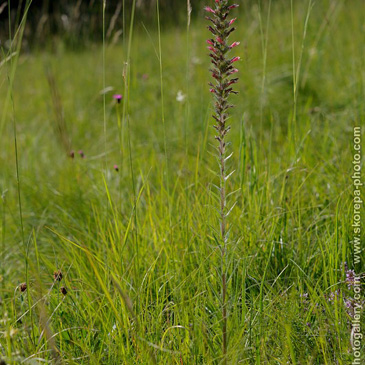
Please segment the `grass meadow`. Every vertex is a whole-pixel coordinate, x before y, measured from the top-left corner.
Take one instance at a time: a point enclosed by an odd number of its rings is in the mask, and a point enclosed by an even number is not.
[[[212,118],[213,106],[208,84],[211,79],[206,43],[209,34],[203,12],[193,6],[193,12],[202,14],[180,26],[160,26],[157,14],[151,23],[143,23],[129,10],[126,36],[113,41],[72,49],[59,37],[46,46],[20,49],[21,24],[13,48],[2,44],[0,67],[0,250],[0,364],[352,364],[351,321],[352,286],[345,274],[353,268],[353,183],[353,128],[364,124],[364,5],[361,0],[286,1],[245,2],[231,13],[237,18],[233,40],[242,42],[234,51],[240,56],[237,91],[230,100],[236,106],[230,110],[230,169],[235,171],[227,182],[228,206],[234,206],[227,219],[229,235],[224,263],[219,247],[216,145]],[[227,274],[227,355],[222,354],[222,273]],[[119,105],[112,95],[124,95]],[[357,274],[363,272],[363,266],[357,265]]]

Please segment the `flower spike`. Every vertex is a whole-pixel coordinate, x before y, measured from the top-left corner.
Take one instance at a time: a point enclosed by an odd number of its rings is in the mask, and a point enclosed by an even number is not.
[[[210,91],[213,95],[214,103],[214,111],[213,118],[215,122],[213,126],[216,132],[215,138],[218,143],[217,149],[218,153],[220,186],[219,185],[220,197],[219,222],[220,222],[220,247],[222,259],[224,263],[227,250],[228,233],[227,224],[227,218],[232,208],[228,209],[226,205],[226,182],[232,173],[226,172],[226,161],[230,158],[226,156],[227,149],[226,136],[230,129],[227,123],[229,117],[228,110],[233,107],[228,101],[230,94],[237,94],[237,91],[233,90],[233,86],[238,82],[238,78],[230,76],[238,72],[238,68],[234,68],[233,63],[239,61],[240,57],[236,56],[232,57],[228,56],[229,52],[240,44],[238,41],[228,43],[229,35],[236,30],[232,25],[237,19],[226,20],[231,10],[239,6],[236,4],[229,5],[229,0],[215,0],[215,8],[205,7],[210,16],[205,18],[213,23],[207,27],[212,34],[212,38],[207,40],[212,66],[210,70],[214,81],[209,83]],[[222,306],[222,341],[223,365],[227,365],[227,348],[228,344],[227,325],[227,288],[226,273],[222,266],[222,296],[221,300]]]

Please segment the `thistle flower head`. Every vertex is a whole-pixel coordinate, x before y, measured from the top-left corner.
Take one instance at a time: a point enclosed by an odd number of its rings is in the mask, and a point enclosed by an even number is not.
[[[113,98],[116,100],[117,100],[118,103],[120,103],[123,97],[121,94],[116,94],[112,96],[114,97]]]

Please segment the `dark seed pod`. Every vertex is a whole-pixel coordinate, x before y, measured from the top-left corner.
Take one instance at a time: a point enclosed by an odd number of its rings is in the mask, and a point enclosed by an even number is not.
[[[27,289],[27,285],[24,281],[24,283],[20,284],[19,289],[21,292],[25,292]]]
[[[63,275],[61,271],[62,270],[56,270],[55,272],[54,270],[53,276],[55,281],[61,281],[63,277]]]

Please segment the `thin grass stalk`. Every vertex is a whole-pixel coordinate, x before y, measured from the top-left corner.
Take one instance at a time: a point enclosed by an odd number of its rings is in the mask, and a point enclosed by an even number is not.
[[[25,238],[25,234],[23,218],[23,214],[21,194],[21,186],[20,169],[19,154],[17,132],[17,125],[15,113],[15,104],[13,96],[13,85],[18,61],[22,43],[25,26],[29,8],[33,0],[27,0],[25,4],[25,10],[18,28],[15,34],[14,38],[11,42],[10,50],[10,54],[12,54],[13,47],[13,43],[18,35],[16,47],[17,48],[15,59],[10,58],[10,75],[8,75],[8,79],[9,87],[8,96],[10,100],[12,109],[13,134],[15,155],[16,178],[19,219],[22,245],[24,249],[26,283],[28,290],[28,294],[27,296],[32,328],[31,335],[31,340],[33,345],[35,344],[34,337],[34,326],[31,301],[29,290],[29,262],[28,258],[29,252],[29,245],[26,245]],[[9,13],[9,32],[11,29],[11,21],[10,10]],[[9,3],[9,9],[10,7],[10,1]]]
[[[239,45],[239,42],[234,42],[229,46],[228,39],[230,35],[235,29],[232,25],[236,19],[228,19],[229,12],[238,6],[237,4],[229,5],[229,0],[215,0],[215,5],[214,9],[208,6],[204,8],[210,15],[205,17],[213,24],[207,27],[212,34],[212,38],[207,40],[211,61],[213,65],[210,70],[216,83],[209,82],[211,92],[215,98],[215,113],[212,115],[216,123],[214,126],[216,133],[215,139],[218,141],[217,151],[218,149],[219,174],[220,184],[219,188],[220,194],[220,207],[219,211],[220,231],[221,267],[222,317],[222,344],[223,362],[227,365],[227,352],[228,346],[227,331],[227,280],[226,276],[227,246],[228,239],[227,228],[227,218],[229,211],[227,213],[226,194],[226,182],[232,173],[227,173],[226,162],[230,156],[227,157],[226,140],[226,136],[231,127],[227,125],[228,115],[228,111],[233,105],[228,104],[228,98],[230,94],[237,94],[230,85],[236,84],[239,78],[232,77],[238,70],[232,65],[241,58],[238,57],[228,58],[229,51]]]
[[[158,34],[158,46],[159,44],[158,51],[159,59],[160,79],[161,101],[161,115],[163,127],[164,149],[165,160],[166,170],[165,174],[166,178],[166,189],[168,197],[167,201],[168,205],[169,227],[170,235],[171,233],[171,228],[172,224],[171,219],[171,210],[170,195],[169,178],[169,174],[167,148],[166,128],[165,123],[164,99],[163,75],[162,54],[161,34],[160,13],[159,4],[159,0],[157,0],[156,3],[157,20]]]
[[[260,131],[263,127],[263,117],[264,107],[266,96],[266,90],[267,68],[267,52],[269,36],[270,21],[271,11],[271,0],[269,0],[267,14],[266,23],[265,27],[266,27],[265,33],[263,27],[263,23],[261,14],[262,12],[262,4],[261,0],[257,3],[259,4],[259,21],[261,38],[261,42],[263,58],[263,62],[262,77],[261,86],[260,109]],[[262,144],[262,138],[264,134],[260,133],[260,144]]]
[[[130,167],[131,177],[132,181],[133,197],[133,211],[135,240],[136,254],[135,275],[136,285],[137,288],[138,284],[138,275],[140,264],[140,248],[138,242],[138,232],[137,209],[137,197],[135,177],[134,173],[133,160],[131,140],[130,123],[129,119],[129,115],[127,115],[128,144]],[[136,3],[136,0],[133,0],[132,9],[131,21],[129,34],[128,57],[127,74],[128,90],[128,94],[127,101],[129,104],[129,92],[130,70],[130,59],[132,40],[134,23]],[[139,303],[139,291],[138,293],[137,299]]]
[[[187,0],[187,14],[186,37],[186,99],[185,112],[184,135],[185,154],[186,164],[186,171],[188,171],[189,152],[188,141],[188,134],[189,112],[189,99],[190,89],[189,85],[190,77],[190,69],[189,65],[190,61],[190,38],[189,40],[190,33],[191,11],[192,11],[191,4],[190,0]],[[189,223],[189,211],[190,213],[189,204],[189,197],[190,197],[188,185],[189,183],[188,178],[186,176],[184,190],[185,188],[185,216],[186,244],[188,248],[190,245],[190,239],[189,230],[190,232]]]
[[[6,227],[6,191],[4,191],[1,196],[2,200],[2,221],[1,248],[1,273],[0,273],[3,279],[1,281],[0,279],[1,286],[2,291],[5,287],[4,283],[5,271],[5,247]]]
[[[103,0],[102,7],[102,54],[103,72],[102,74],[103,90],[105,90],[106,84],[106,37],[105,33],[106,27],[105,17],[106,9],[106,0]],[[103,92],[103,122],[104,144],[104,174],[106,174],[107,164],[107,138],[106,131],[107,133],[106,120],[106,94],[107,93]]]

